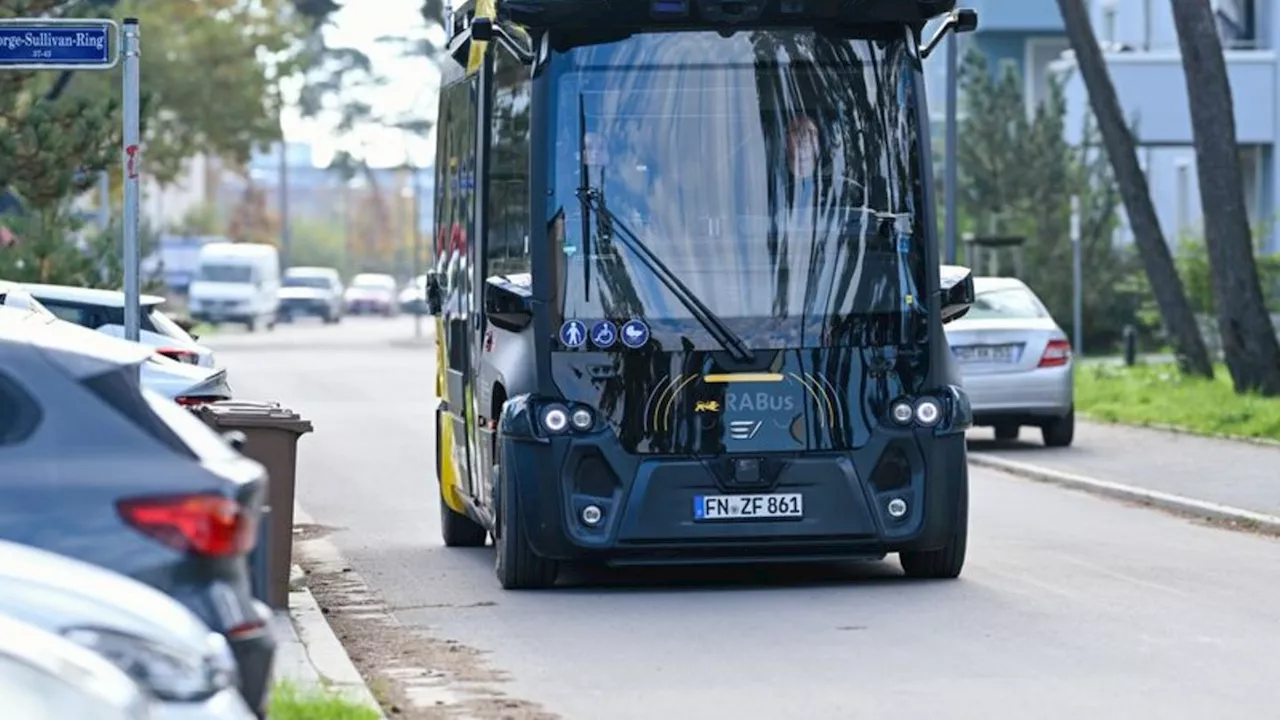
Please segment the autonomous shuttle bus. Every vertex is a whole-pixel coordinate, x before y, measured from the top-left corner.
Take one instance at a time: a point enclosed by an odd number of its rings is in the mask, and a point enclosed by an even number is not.
[[[877,559],[896,552],[908,577],[955,578],[964,566],[968,511],[965,431],[972,419],[941,328],[973,302],[969,271],[939,264],[922,60],[946,33],[974,29],[977,15],[944,0],[475,0],[449,13],[450,54],[440,98],[436,214],[439,285],[429,293],[438,315],[437,469],[444,541],[448,546],[496,545],[496,573],[505,589],[547,587],[566,563],[628,565]],[[937,35],[923,44],[923,26],[934,17],[943,21]]]

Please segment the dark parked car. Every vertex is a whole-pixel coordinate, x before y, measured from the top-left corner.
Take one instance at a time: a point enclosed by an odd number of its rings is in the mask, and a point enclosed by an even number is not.
[[[276,644],[270,630],[270,610],[251,595],[247,556],[255,541],[267,479],[262,466],[244,457],[188,411],[139,385],[140,366],[152,355],[152,349],[95,333],[91,344],[79,328],[15,322],[0,318],[0,524],[0,538],[48,550],[122,573],[154,587],[179,600],[228,641],[238,664],[242,692],[251,707],[264,714]]]

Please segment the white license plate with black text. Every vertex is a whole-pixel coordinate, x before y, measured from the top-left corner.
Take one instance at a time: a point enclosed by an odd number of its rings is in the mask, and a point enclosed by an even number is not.
[[[693,512],[695,521],[764,519],[779,518],[803,518],[803,499],[801,494],[755,494],[753,495],[721,495],[695,496]]]
[[[1017,361],[1018,354],[1016,345],[975,345],[956,348],[956,355],[962,361],[980,363],[1012,363]]]

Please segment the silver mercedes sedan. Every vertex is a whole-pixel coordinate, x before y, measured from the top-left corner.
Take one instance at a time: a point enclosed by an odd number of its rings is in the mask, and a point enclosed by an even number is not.
[[[1074,404],[1073,361],[1070,341],[1032,290],[1017,278],[974,277],[975,301],[967,314],[945,326],[947,338],[962,374],[963,385],[971,400],[975,425],[993,427],[997,440],[1016,440],[1023,425],[1039,427],[1046,447],[1065,447],[1072,444],[1074,431]]]

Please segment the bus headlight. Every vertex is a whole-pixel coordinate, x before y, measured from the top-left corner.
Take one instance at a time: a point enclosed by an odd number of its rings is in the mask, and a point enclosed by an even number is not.
[[[891,409],[891,416],[894,422],[903,425],[910,424],[915,416],[916,410],[909,402],[903,400],[894,403]]]
[[[569,413],[565,407],[558,405],[550,405],[542,411],[541,418],[541,423],[543,428],[550,433],[557,434],[565,431],[569,423]]]
[[[915,420],[922,425],[927,426],[932,426],[938,423],[941,417],[941,407],[937,401],[931,398],[922,398],[917,401],[914,410]]]
[[[581,407],[574,410],[570,416],[570,421],[574,428],[580,431],[588,431],[594,424],[594,418],[592,412],[586,408]]]

